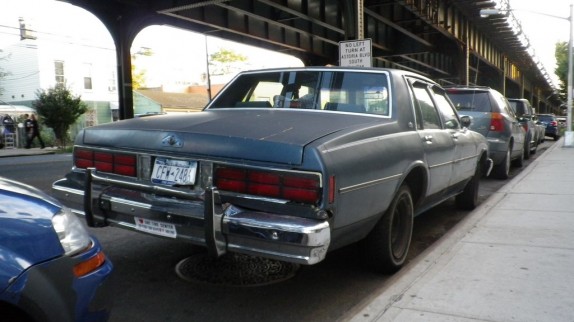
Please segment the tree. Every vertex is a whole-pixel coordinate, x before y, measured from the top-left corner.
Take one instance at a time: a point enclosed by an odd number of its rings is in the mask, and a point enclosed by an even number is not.
[[[222,48],[217,52],[210,55],[210,65],[212,65],[216,68],[213,74],[227,74],[231,72],[231,67],[234,63],[247,61],[247,57],[245,55],[239,54],[231,50]]]
[[[61,143],[62,147],[66,147],[68,139],[68,131],[71,125],[75,123],[79,117],[87,111],[87,105],[82,101],[80,96],[74,97],[68,88],[64,85],[57,85],[46,90],[41,89],[36,92],[37,100],[32,104],[36,107],[38,115],[42,118],[44,124],[53,129],[55,137]]]
[[[132,64],[131,63],[132,83],[132,87],[134,90],[145,86],[146,80],[146,69],[141,69],[136,67],[136,61],[138,56],[146,57],[150,57],[154,55],[154,53],[151,48],[142,47],[135,53],[131,54],[131,58]]]
[[[555,56],[557,63],[557,65],[555,69],[555,73],[558,77],[560,81],[560,97],[563,101],[567,101],[567,92],[568,60],[568,42],[558,42],[555,46]]]

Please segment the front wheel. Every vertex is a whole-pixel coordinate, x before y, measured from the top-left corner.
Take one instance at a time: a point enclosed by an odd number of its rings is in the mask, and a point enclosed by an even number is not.
[[[414,209],[411,193],[408,186],[402,185],[392,201],[389,207],[370,233],[363,241],[364,258],[367,264],[379,272],[387,274],[393,273],[400,269],[406,260],[412,236]]]

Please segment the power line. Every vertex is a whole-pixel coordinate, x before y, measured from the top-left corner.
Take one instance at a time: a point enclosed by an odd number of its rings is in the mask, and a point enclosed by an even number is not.
[[[55,33],[45,32],[34,30],[30,30],[37,34],[47,36],[49,36],[45,38],[41,38],[41,40],[45,40],[55,42],[64,43],[76,46],[99,49],[114,51],[114,53],[116,49],[111,47],[95,45],[91,43],[89,43],[90,39],[84,39],[84,42],[79,42],[68,35],[57,34]],[[5,32],[0,29],[0,33],[10,35],[16,36],[20,36],[20,31],[19,33],[20,28],[3,25],[0,25],[0,28],[4,28],[14,30],[18,30],[18,33]]]

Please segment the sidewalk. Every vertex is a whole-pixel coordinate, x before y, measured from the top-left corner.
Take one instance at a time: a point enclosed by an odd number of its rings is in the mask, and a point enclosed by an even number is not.
[[[462,321],[466,322],[491,321],[574,321],[574,148],[564,148],[562,138],[497,192],[490,197],[433,246],[390,278],[387,285],[347,315],[343,320],[355,322],[372,321]]]
[[[16,148],[8,149],[4,148],[0,149],[0,158],[5,157],[31,156],[32,155],[54,154],[58,151],[58,147],[46,147],[45,149],[35,148],[28,149],[20,148]]]

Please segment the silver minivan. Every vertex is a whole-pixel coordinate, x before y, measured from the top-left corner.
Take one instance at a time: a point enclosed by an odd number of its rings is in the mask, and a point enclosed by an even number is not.
[[[511,164],[518,167],[523,166],[524,154],[525,131],[508,101],[502,94],[492,88],[480,86],[453,86],[446,89],[449,97],[458,111],[460,115],[467,115],[472,117],[471,129],[482,134],[487,138],[489,145],[489,156],[494,161],[494,166],[491,175],[496,178],[501,179],[508,179]]]

